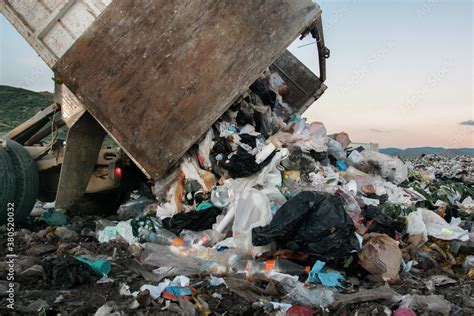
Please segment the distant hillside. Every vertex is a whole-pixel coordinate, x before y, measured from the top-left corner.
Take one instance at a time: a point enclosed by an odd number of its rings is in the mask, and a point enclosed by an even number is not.
[[[0,136],[4,134],[31,117],[39,111],[50,105],[53,101],[53,94],[48,92],[36,92],[19,88],[8,86],[0,85]]]
[[[466,148],[448,149],[440,147],[418,147],[416,148],[409,148],[405,149],[393,148],[383,148],[379,150],[379,152],[390,155],[394,156],[398,156],[402,157],[411,158],[419,156],[423,154],[434,154],[447,157],[451,157],[461,155],[474,155],[474,148]]]

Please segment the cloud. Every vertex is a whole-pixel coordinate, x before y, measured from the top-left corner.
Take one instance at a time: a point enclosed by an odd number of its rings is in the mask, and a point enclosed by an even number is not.
[[[466,121],[461,122],[458,124],[462,125],[465,125],[474,126],[474,120],[468,120]]]
[[[368,130],[375,133],[381,133],[385,132],[379,129],[372,128]]]

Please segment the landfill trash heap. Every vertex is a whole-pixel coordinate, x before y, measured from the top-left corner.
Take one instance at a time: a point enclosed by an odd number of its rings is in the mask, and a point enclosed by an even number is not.
[[[180,313],[220,313],[232,307],[230,314],[243,312],[234,306],[216,304],[229,295],[245,303],[247,310],[263,310],[268,314],[309,315],[318,312],[350,312],[358,309],[362,314],[376,311],[396,315],[470,313],[474,311],[471,288],[474,270],[472,219],[473,209],[472,157],[446,158],[427,156],[407,161],[351,145],[350,136],[344,132],[328,135],[322,122],[310,122],[293,112],[291,105],[284,101],[289,89],[280,75],[267,69],[183,157],[180,162],[152,187],[153,196],[139,192],[119,208],[117,215],[120,220],[98,219],[95,231],[88,234],[102,244],[125,245],[145,280],[141,279],[141,287],[120,283],[116,289],[125,302],[108,302],[97,310],[96,315],[108,315],[112,310],[126,312],[153,308]],[[90,282],[91,278],[100,276],[103,283],[114,274],[114,265],[89,252],[70,258],[44,261],[42,265],[48,278],[59,284],[67,284],[72,287]],[[55,277],[67,264],[78,271],[73,275],[63,274],[63,280]],[[457,289],[449,293],[445,289],[451,286]]]

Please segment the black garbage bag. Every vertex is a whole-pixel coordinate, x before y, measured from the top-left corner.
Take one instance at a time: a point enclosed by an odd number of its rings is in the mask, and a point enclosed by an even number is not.
[[[232,152],[232,148],[230,144],[228,143],[227,139],[223,137],[219,137],[216,141],[211,150],[211,153],[216,154],[214,155],[220,154],[227,155],[231,153]]]
[[[166,218],[162,220],[163,227],[177,235],[184,229],[195,231],[201,231],[211,229],[213,224],[216,222],[216,217],[220,214],[222,210],[216,207],[211,207],[204,210],[198,212],[196,211],[192,211],[185,213],[179,213],[170,218]]]
[[[370,205],[362,212],[366,225],[367,229],[367,233],[377,232],[378,233],[384,233],[394,239],[396,238],[396,232],[402,232],[404,227],[404,223],[400,221],[396,221],[392,219],[388,216],[382,213],[381,208],[374,206]]]
[[[248,145],[253,148],[255,148],[257,145],[257,140],[256,136],[251,135],[249,134],[245,134],[245,133],[239,135],[241,143],[244,143]]]
[[[238,112],[236,118],[236,123],[240,126],[245,126],[246,124],[255,125],[254,114],[254,110],[252,106],[247,103],[247,102],[243,101],[241,104],[240,110]]]
[[[88,283],[90,283],[93,279],[94,272],[90,266],[78,260],[71,256],[65,256],[63,257],[57,257],[46,260],[42,262],[42,266],[47,276],[49,281],[52,285],[59,286],[62,288],[71,288],[77,285]]]
[[[250,86],[250,90],[254,93],[260,98],[264,105],[268,105],[272,107],[273,108],[276,104],[276,98],[277,96],[275,92],[270,89],[267,81],[263,79],[258,79]]]
[[[239,146],[236,153],[228,160],[223,163],[222,167],[228,171],[233,178],[240,178],[249,176],[254,174],[270,163],[276,151],[269,155],[264,161],[259,164],[255,163],[255,156],[247,152],[246,150]]]
[[[256,246],[263,246],[275,240],[280,249],[288,249],[299,251],[308,252],[324,260],[333,260],[347,255],[354,251],[360,250],[360,245],[355,235],[355,230],[353,221],[347,214],[340,199],[327,193],[321,192],[303,191],[288,201],[277,211],[270,224],[264,227],[257,227],[252,230],[252,243]]]
[[[261,112],[257,111],[256,110],[254,114],[255,124],[255,130],[260,133],[262,134],[262,135],[265,139],[269,137],[269,133],[271,132],[271,125],[265,120],[264,116]]]

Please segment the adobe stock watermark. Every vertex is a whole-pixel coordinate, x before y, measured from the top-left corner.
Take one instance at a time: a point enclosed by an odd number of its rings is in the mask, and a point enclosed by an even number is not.
[[[467,125],[458,129],[455,134],[450,137],[448,141],[450,147],[453,148],[464,147],[468,147],[472,145],[468,144],[464,143],[465,139],[473,138],[474,134],[474,126],[471,126]]]
[[[15,220],[14,222],[15,204],[12,202],[8,202],[6,206],[7,210],[7,216],[6,233],[7,237],[6,242],[6,254],[5,258],[7,263],[8,269],[6,277],[7,285],[7,290],[6,292],[7,296],[6,301],[7,303],[6,308],[14,310],[15,306],[15,262],[16,258],[15,249]]]
[[[350,6],[351,6],[361,1],[359,0],[348,0],[336,2],[337,6],[335,10],[326,15],[323,21],[324,23],[324,27],[325,32],[331,29],[341,21],[343,20],[349,10]],[[333,0],[321,0],[317,2],[321,7],[325,7],[325,2],[334,2]],[[311,45],[316,44],[316,42],[312,41],[310,43],[304,44],[297,47],[299,48]]]
[[[403,116],[407,115],[410,112],[421,103],[431,91],[433,89],[439,87],[442,81],[446,78],[447,74],[455,68],[455,64],[453,60],[446,60],[436,71],[431,73],[420,87],[406,98],[402,105],[399,107],[400,113]]]
[[[334,25],[336,25],[344,18],[347,13],[350,6],[355,4],[359,2],[361,0],[348,0],[346,1],[338,2],[338,7],[328,16],[325,17],[324,22],[325,20],[324,28],[326,31],[331,29]],[[320,2],[321,7],[324,7],[324,2]],[[327,2],[333,2],[333,0],[329,1]]]
[[[423,2],[422,7],[421,7],[416,10],[416,14],[418,18],[421,18],[427,15],[440,1],[441,0],[427,0]]]
[[[376,65],[382,61],[393,49],[395,46],[395,42],[390,39],[384,42],[380,47],[372,52],[368,57],[365,62],[357,67],[351,74],[349,78],[345,83],[341,89],[341,94],[346,94],[358,86],[362,80],[364,80],[369,73],[374,69]]]

